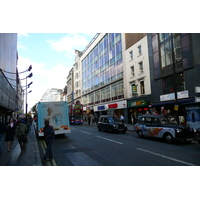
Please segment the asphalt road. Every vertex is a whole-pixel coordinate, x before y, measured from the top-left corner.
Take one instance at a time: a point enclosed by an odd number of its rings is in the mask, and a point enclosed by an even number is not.
[[[195,141],[189,144],[182,143],[174,144],[169,144],[157,139],[143,139],[137,137],[136,133],[128,131],[126,134],[118,133],[99,132],[95,126],[81,125],[74,126],[71,126],[71,133],[67,134],[64,136],[57,136],[52,146],[54,158],[53,162],[44,163],[43,165],[68,166],[199,166],[200,164],[199,156],[200,150],[200,145]],[[44,152],[44,147],[42,148],[43,143],[40,139],[40,149]],[[41,151],[41,157],[43,153]]]

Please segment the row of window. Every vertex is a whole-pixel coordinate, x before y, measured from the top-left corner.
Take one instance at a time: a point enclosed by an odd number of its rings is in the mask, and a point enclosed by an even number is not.
[[[138,55],[142,55],[142,46],[140,46],[142,45],[138,46]],[[133,51],[131,51],[129,52],[130,56],[130,59],[133,60],[134,59],[134,55]]]
[[[96,103],[104,102],[114,100],[116,98],[122,98],[124,94],[124,90],[123,81],[121,81],[111,84],[110,85],[100,89],[87,95],[83,96],[83,104]]]
[[[120,65],[123,61],[122,54],[122,47],[121,34],[119,33],[109,33],[104,36],[104,37],[88,55],[82,62],[82,82],[83,94],[92,91],[92,90],[102,86],[102,85],[107,84],[119,78],[123,77],[123,67],[124,66]]]
[[[144,72],[143,63],[144,62],[140,62],[138,63],[140,74],[142,74]],[[131,66],[131,72],[132,76],[135,76],[135,67],[133,66]]]

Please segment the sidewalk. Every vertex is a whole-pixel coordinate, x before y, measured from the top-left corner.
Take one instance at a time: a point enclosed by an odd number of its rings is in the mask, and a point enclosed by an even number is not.
[[[16,137],[15,136],[14,141],[12,146],[12,150],[9,152],[7,152],[7,142],[5,142],[5,135],[4,133],[2,148],[2,155],[0,158],[0,166],[42,166],[42,164],[39,149],[35,133],[34,126],[33,124],[31,127],[31,129],[28,134],[28,142],[26,147],[26,151],[21,151],[21,149],[18,143],[18,141]]]

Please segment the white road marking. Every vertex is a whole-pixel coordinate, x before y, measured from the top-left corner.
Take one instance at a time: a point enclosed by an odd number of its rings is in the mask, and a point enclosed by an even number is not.
[[[93,159],[86,155],[85,153],[81,152],[76,152],[72,153],[65,153],[65,156],[74,164],[72,165],[79,166],[101,166],[100,164]]]
[[[83,131],[79,131],[85,133],[89,135],[93,135],[91,133]]]
[[[106,138],[100,136],[96,136],[96,137],[106,140],[116,143],[120,144],[124,144],[120,142],[119,142]]]
[[[135,148],[138,150],[148,153],[158,156],[162,157],[163,158],[164,158],[177,162],[187,165],[192,166],[197,166],[197,165],[190,163],[179,160],[174,158],[170,157],[160,154],[147,150],[139,148]]]

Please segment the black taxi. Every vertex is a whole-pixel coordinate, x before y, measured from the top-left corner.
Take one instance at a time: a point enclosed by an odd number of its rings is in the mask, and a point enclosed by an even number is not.
[[[115,117],[107,115],[102,115],[99,119],[98,124],[97,122],[97,127],[99,131],[106,131],[111,133],[112,132],[119,132],[126,133],[127,129],[127,128],[126,124],[122,123],[118,117]]]

